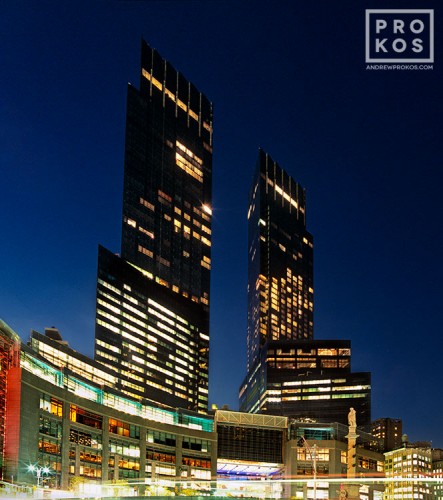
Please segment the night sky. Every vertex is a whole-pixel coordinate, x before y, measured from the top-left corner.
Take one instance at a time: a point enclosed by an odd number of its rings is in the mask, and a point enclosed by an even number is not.
[[[372,417],[401,418],[410,440],[432,440],[434,447],[443,447],[442,349],[443,333],[442,137],[443,97],[442,5],[426,1],[243,1],[205,0],[146,1],[35,1],[7,0],[0,3],[0,184],[1,188],[0,317],[26,341],[32,328],[42,333],[45,327],[56,326],[74,349],[93,355],[97,245],[120,252],[126,91],[128,81],[139,87],[140,41],[143,37],[214,102],[213,211],[210,402],[238,409],[237,392],[246,370],[247,205],[249,188],[260,146],[307,189],[307,228],[314,236],[315,339],[351,339],[353,371],[372,371]],[[433,71],[368,71],[365,62],[365,8],[435,8],[435,62]]]

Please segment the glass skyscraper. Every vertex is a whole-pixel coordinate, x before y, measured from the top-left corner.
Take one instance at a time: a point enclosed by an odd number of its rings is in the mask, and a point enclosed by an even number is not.
[[[133,397],[150,399],[160,403],[206,412],[208,401],[209,316],[211,253],[212,177],[212,104],[202,93],[155,50],[142,40],[141,82],[139,91],[130,84],[128,88],[127,109],[121,258],[101,247],[99,253],[97,296],[95,359],[118,371],[119,389]]]
[[[129,85],[128,91],[123,207],[122,258],[131,262],[147,272],[152,279],[175,292],[197,303],[209,306],[209,286],[211,246],[212,160],[212,105],[205,96],[201,93],[154,50],[142,43],[142,69],[140,91]]]
[[[249,370],[256,364],[260,356],[260,349],[268,341],[309,339],[313,337],[313,238],[306,228],[306,195],[304,189],[296,182],[264,151],[260,150],[256,173],[250,194],[248,214],[248,248],[249,252],[248,283],[248,334],[247,341]]]
[[[257,168],[250,194],[248,217],[249,238],[248,243],[248,301],[247,374],[240,388],[240,410],[255,413],[266,413],[323,422],[332,421],[346,424],[349,408],[354,407],[357,413],[359,426],[370,423],[370,373],[351,373],[351,342],[342,340],[313,340],[313,333],[313,237],[306,229],[306,195],[304,189],[296,182],[264,151],[260,150]]]

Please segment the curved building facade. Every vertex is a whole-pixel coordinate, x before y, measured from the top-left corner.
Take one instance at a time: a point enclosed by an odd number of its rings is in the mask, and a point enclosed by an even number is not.
[[[76,481],[95,482],[124,480],[149,485],[150,481],[161,479],[173,481],[186,478],[209,479],[216,475],[216,456],[217,440],[212,417],[127,398],[124,394],[105,385],[89,382],[81,374],[94,378],[95,362],[85,363],[87,358],[62,345],[58,350],[55,342],[33,333],[33,344],[40,343],[40,353],[46,348],[47,353],[52,349],[53,361],[61,360],[61,367],[57,367],[34,349],[22,344],[9,328],[2,327],[2,357],[8,360],[7,369],[2,370],[5,380],[1,406],[8,424],[4,430],[3,461],[3,480],[36,484],[35,474],[29,471],[28,465],[48,466],[51,473],[38,479],[43,486],[67,489]]]

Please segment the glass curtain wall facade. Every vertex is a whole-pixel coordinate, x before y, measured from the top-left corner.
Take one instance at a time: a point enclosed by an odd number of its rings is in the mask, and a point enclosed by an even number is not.
[[[263,349],[272,341],[309,339],[313,338],[313,238],[306,228],[306,194],[304,189],[296,182],[266,153],[260,148],[256,172],[250,193],[248,213],[248,319],[247,346],[247,377],[240,389],[240,410],[257,412],[261,411],[259,400],[266,386],[262,365]]]
[[[209,299],[211,243],[212,167],[212,106],[206,97],[201,93],[154,50],[143,41],[142,48],[142,68],[140,90],[128,87],[122,235],[121,257],[141,268],[158,283],[197,303],[208,306]]]
[[[174,297],[174,302],[170,303],[170,292],[146,277],[128,263],[100,246],[99,253],[99,269],[97,290],[96,331],[95,356],[104,365],[113,370],[117,379],[116,388],[129,396],[139,399],[143,398],[175,407],[181,407],[204,412],[207,407],[208,389],[207,358],[209,347],[206,318],[202,317],[200,305],[189,301],[180,296]]]
[[[335,340],[325,341],[313,339],[314,318],[313,305],[314,296],[313,273],[313,238],[306,227],[306,194],[304,189],[295,181],[264,151],[260,149],[257,168],[250,194],[248,214],[248,294],[247,375],[239,390],[240,411],[288,416],[294,418],[308,418],[317,421],[334,421],[346,423],[349,408],[354,407],[357,413],[359,425],[370,424],[371,400],[370,372],[351,373],[351,353],[349,341]]]
[[[240,409],[250,408],[250,411],[278,415],[285,415],[297,419],[307,419],[312,422],[336,422],[347,424],[349,408],[353,406],[358,416],[357,422],[359,427],[370,425],[371,419],[371,374],[367,372],[351,372],[351,355],[350,340],[301,340],[299,341],[273,341],[265,345],[262,350],[262,357],[257,369],[244,381],[240,391]]]
[[[162,403],[203,412],[208,410],[209,317],[211,250],[212,180],[212,105],[202,93],[143,40],[140,90],[128,85],[121,258],[100,248],[98,270],[95,359],[115,370],[120,378],[121,390],[134,397],[142,397]]]
[[[247,338],[248,370],[252,369],[261,356],[260,350],[267,341],[309,339],[313,338],[313,238],[306,228],[306,195],[304,189],[297,183],[264,151],[260,149],[256,174],[250,195],[248,214],[248,334]]]

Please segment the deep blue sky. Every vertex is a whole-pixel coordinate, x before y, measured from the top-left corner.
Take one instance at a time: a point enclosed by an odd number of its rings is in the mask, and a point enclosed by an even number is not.
[[[247,198],[259,145],[308,190],[308,227],[315,240],[315,338],[351,339],[354,371],[373,372],[373,418],[385,416],[402,418],[411,440],[432,440],[435,447],[443,447],[442,355],[443,247],[442,224],[442,132],[443,102],[442,9],[438,2],[418,1],[241,1],[37,1],[8,0],[0,4],[0,187],[1,246],[0,251],[0,317],[26,340],[30,330],[55,325],[76,350],[93,355],[97,244],[118,252],[120,245],[126,90],[127,81],[139,86],[140,40],[142,36],[214,102],[213,202],[214,206],[211,335],[210,401],[238,409],[237,392],[246,370],[246,334]],[[436,60],[433,71],[366,71],[364,59],[364,8],[436,8]]]

